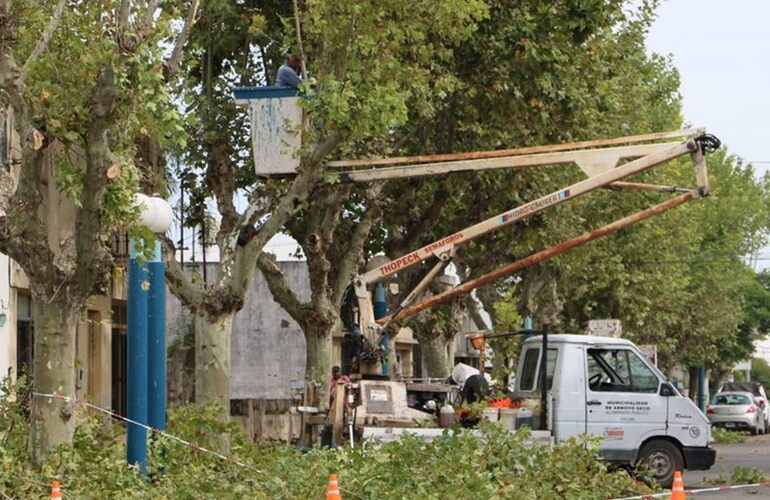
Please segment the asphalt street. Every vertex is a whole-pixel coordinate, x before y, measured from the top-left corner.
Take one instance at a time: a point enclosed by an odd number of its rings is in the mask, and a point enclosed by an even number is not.
[[[684,477],[685,489],[691,489],[713,487],[717,481],[724,480],[724,484],[729,484],[733,471],[737,466],[760,469],[770,478],[770,434],[761,436],[748,436],[747,441],[741,444],[721,444],[715,445],[717,452],[716,464],[708,471],[696,471],[686,472]],[[770,498],[770,486],[730,491],[722,491],[690,495],[694,498],[717,498],[742,499]]]

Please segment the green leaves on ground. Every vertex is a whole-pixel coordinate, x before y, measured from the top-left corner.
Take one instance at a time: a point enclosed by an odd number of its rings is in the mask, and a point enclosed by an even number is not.
[[[330,472],[337,474],[344,498],[372,499],[379,498],[399,499],[486,498],[536,499],[556,496],[564,498],[600,499],[644,492],[644,488],[623,471],[611,472],[597,457],[595,447],[574,440],[551,449],[526,445],[527,433],[513,434],[493,425],[481,427],[478,436],[463,430],[452,437],[448,432],[430,443],[411,436],[386,444],[369,443],[366,447],[338,451],[313,449],[308,451],[286,446],[259,446],[246,442],[235,424],[222,424],[217,420],[218,410],[212,407],[188,406],[170,411],[169,433],[200,443],[208,434],[231,430],[233,456],[260,470],[256,473],[191,449],[176,442],[159,437],[148,455],[149,479],[142,478],[136,470],[125,465],[125,433],[123,428],[91,415],[79,413],[82,424],[78,427],[72,447],[61,447],[41,470],[32,470],[25,463],[26,424],[23,414],[24,402],[0,399],[0,493],[11,498],[44,497],[50,490],[50,480],[59,480],[65,498],[115,498],[122,496],[159,499],[196,498],[237,498],[280,499],[322,498]]]
[[[714,442],[718,444],[736,444],[743,443],[747,440],[746,436],[738,432],[732,431],[727,430],[719,427],[712,427],[711,431]]]

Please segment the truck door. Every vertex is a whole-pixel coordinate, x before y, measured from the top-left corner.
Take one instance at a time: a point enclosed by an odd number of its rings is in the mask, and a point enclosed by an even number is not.
[[[635,460],[638,449],[642,442],[651,435],[666,435],[667,405],[666,398],[658,394],[660,380],[635,351],[627,347],[617,346],[602,347],[598,346],[586,349],[586,433],[603,437],[601,448],[602,455],[609,460],[627,462]]]
[[[557,443],[572,437],[578,437],[585,433],[585,390],[586,385],[585,376],[585,347],[568,344],[558,352],[560,357],[557,368],[557,375],[552,389],[553,435]]]
[[[543,383],[539,378],[540,371],[539,368],[542,362],[541,350],[539,346],[527,346],[522,354],[517,376],[517,394],[525,398],[539,399]],[[547,391],[551,392],[554,388],[554,377],[560,378],[560,374],[556,371],[559,355],[559,349],[549,347],[548,351],[546,367]],[[558,395],[553,396],[558,400]],[[539,428],[536,422],[535,428]],[[557,381],[556,386],[560,383]]]

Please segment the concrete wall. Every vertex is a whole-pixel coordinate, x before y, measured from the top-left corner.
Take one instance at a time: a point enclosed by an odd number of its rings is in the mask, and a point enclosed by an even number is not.
[[[246,296],[244,307],[235,317],[231,342],[231,399],[288,399],[293,396],[292,383],[303,379],[304,375],[306,344],[300,327],[273,299],[261,273],[258,271]],[[168,344],[172,345],[181,341],[181,337],[192,330],[191,315],[169,291],[167,305]],[[310,297],[309,281],[305,262],[281,262],[281,267],[300,300],[307,301]],[[207,277],[210,282],[214,281],[218,273],[218,263],[208,263],[207,268]],[[194,271],[202,277],[202,265],[198,264]],[[176,392],[182,389],[174,388]]]
[[[251,288],[246,298],[245,307],[236,315],[232,340],[232,366],[231,399],[283,399],[292,397],[291,382],[302,380],[305,372],[306,352],[306,343],[299,325],[273,299],[261,272],[257,272]],[[281,266],[288,281],[301,301],[310,301],[309,278],[305,262],[282,262]]]
[[[291,399],[296,393],[295,388],[302,383],[305,371],[306,343],[299,325],[274,301],[261,272],[258,271],[245,298],[244,307],[235,317],[231,342],[231,400],[257,399],[280,400]],[[191,391],[189,373],[184,371],[186,361],[188,370],[192,354],[188,351],[169,358],[169,399],[177,403],[186,401]],[[191,315],[169,291],[167,305],[168,341],[172,351],[176,351],[184,335],[192,332]],[[310,285],[305,261],[285,261],[279,263],[287,279],[301,301],[310,301]],[[402,365],[393,369],[392,373],[406,377],[412,376],[412,346],[414,342],[411,330],[404,328],[390,347],[395,348]],[[341,364],[342,337],[335,334],[332,351],[332,364]],[[218,263],[208,263],[207,274],[209,282],[213,282],[218,274]],[[195,264],[195,272],[202,277],[202,265]],[[192,273],[192,266],[185,266]]]

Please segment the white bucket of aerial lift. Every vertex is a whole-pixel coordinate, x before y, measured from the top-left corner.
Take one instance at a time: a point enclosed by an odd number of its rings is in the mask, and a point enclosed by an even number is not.
[[[236,104],[248,104],[251,127],[251,135],[253,158],[256,174],[262,176],[282,176],[295,174],[299,164],[299,153],[302,143],[301,129],[303,114],[297,90],[289,87],[251,87],[235,89]]]

